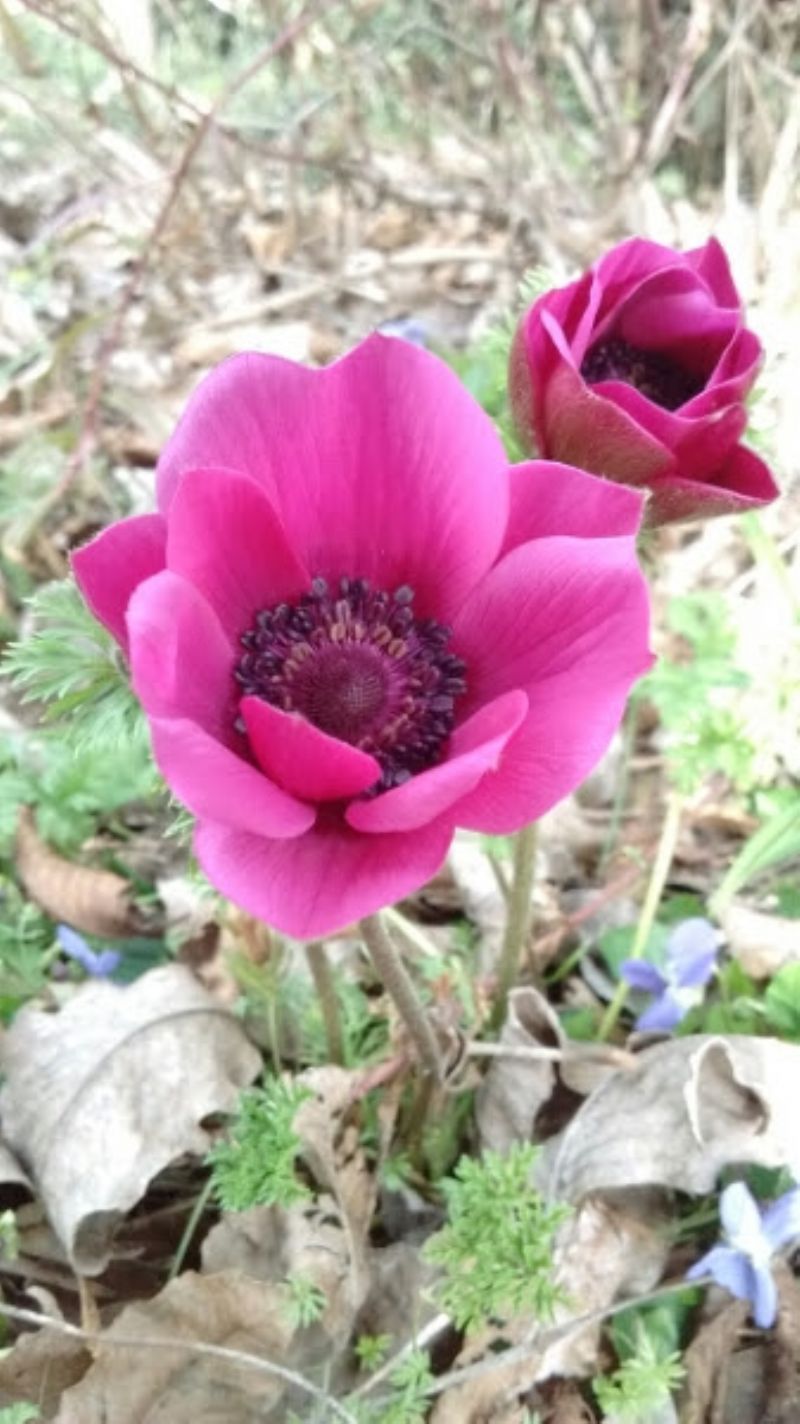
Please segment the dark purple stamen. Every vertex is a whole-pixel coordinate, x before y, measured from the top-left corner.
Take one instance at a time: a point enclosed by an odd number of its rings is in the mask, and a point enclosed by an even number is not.
[[[391,594],[371,589],[366,579],[341,578],[333,591],[323,578],[314,578],[309,591],[297,601],[262,610],[239,641],[245,650],[234,671],[241,695],[256,696],[285,711],[296,711],[323,731],[371,753],[382,767],[382,777],[367,794],[373,795],[400,784],[437,761],[454,724],[456,699],[466,691],[465,662],[447,650],[452,630],[434,620],[417,618],[413,612],[414,590],[402,585]]]
[[[705,379],[690,372],[674,361],[658,352],[635,347],[620,338],[611,338],[597,343],[588,351],[581,365],[581,374],[587,383],[592,384],[612,380],[622,381],[633,386],[651,401],[668,410],[676,410],[700,392],[705,384]]]

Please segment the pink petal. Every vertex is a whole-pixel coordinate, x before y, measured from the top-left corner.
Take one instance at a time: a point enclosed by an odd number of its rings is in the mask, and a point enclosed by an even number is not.
[[[710,378],[705,391],[684,406],[683,413],[690,416],[706,412],[702,408],[703,395],[713,397],[717,406],[744,400],[754,383],[761,365],[763,352],[760,340],[752,331],[742,327],[725,349]]]
[[[594,270],[603,294],[595,326],[597,330],[619,303],[634,294],[643,283],[653,276],[666,270],[685,267],[685,257],[673,249],[645,239],[632,238],[612,248],[595,266]]]
[[[159,497],[163,508],[171,501],[181,474],[191,467],[218,465],[235,469],[258,481],[279,510],[290,544],[312,575],[365,577],[386,590],[407,583],[416,590],[418,611],[446,619],[495,559],[508,515],[502,473],[506,463],[499,438],[491,422],[448,367],[430,354],[403,341],[374,336],[324,370],[310,370],[277,358],[254,354],[232,358],[206,379],[194,396],[159,465]]]
[[[81,591],[95,617],[106,626],[125,651],[129,648],[125,615],[131,595],[138,585],[165,568],[166,526],[162,516],[153,514],[132,517],[113,524],[88,543],[72,553],[71,564]]]
[[[536,461],[513,466],[510,470],[510,502],[509,519],[502,553],[537,538],[559,535],[593,538],[636,533],[641,523],[643,506],[642,496],[628,487],[607,481],[570,466],[550,461]]]
[[[453,819],[458,819],[458,801],[476,786],[487,772],[495,770],[500,765],[505,747],[526,716],[528,701],[524,693],[516,691],[506,694],[478,710],[452,734],[446,761],[418,774],[402,785],[367,801],[355,801],[347,808],[346,819],[354,829],[371,833],[414,830],[431,822],[452,808]]]
[[[435,875],[445,857],[453,834],[449,823],[436,822],[408,835],[360,835],[331,813],[305,835],[290,841],[273,841],[206,822],[197,827],[194,846],[199,863],[213,884],[242,908],[282,932],[303,940],[328,934],[409,894]]]
[[[181,718],[173,720],[155,717],[150,722],[155,759],[171,790],[197,817],[208,818],[237,831],[279,838],[298,836],[310,829],[317,815],[314,807],[302,803],[276,785],[257,768],[229,749],[194,722]]]
[[[167,562],[170,569],[187,579],[204,595],[230,636],[235,638],[251,625],[258,610],[296,598],[310,586],[311,578],[289,546],[278,516],[262,488],[248,477],[212,469],[192,471],[183,478],[170,507],[168,525]]]
[[[779,496],[780,491],[768,467],[762,459],[746,447],[739,444],[709,482],[676,477],[654,482],[644,521],[651,526],[700,518],[704,519],[761,508]]]
[[[619,722],[630,686],[649,667],[647,588],[636,563],[633,539],[589,540],[554,538],[520,546],[508,554],[468,600],[454,627],[453,648],[467,662],[469,706],[500,696],[514,687],[523,689],[529,697],[529,714],[510,744],[499,771],[488,775],[458,806],[458,824],[489,832],[508,833],[540,815],[577,786],[598,762]]]
[[[727,256],[720,242],[712,236],[703,247],[685,253],[685,259],[702,278],[717,301],[724,306],[739,309],[741,305],[741,300],[732,277]]]
[[[735,335],[741,322],[738,311],[720,308],[690,269],[684,266],[659,272],[641,284],[633,295],[620,302],[608,319],[608,331],[637,347],[657,351],[672,358],[683,367],[705,378],[709,377],[722,352]],[[599,339],[599,329],[593,337]]]
[[[542,444],[542,455],[634,486],[646,485],[652,479],[669,471],[674,464],[671,452],[615,403],[594,392],[570,364],[561,360],[541,395],[541,423],[537,428]]]
[[[172,571],[163,571],[139,586],[130,603],[127,618],[130,641],[133,687],[150,717],[188,718],[234,749],[242,743],[234,730],[239,694],[232,675],[237,653],[212,609],[195,587]]]
[[[278,784],[295,795],[314,802],[347,798],[365,791],[381,777],[381,767],[374,757],[356,747],[327,734],[299,715],[285,712],[256,697],[249,696],[242,699],[241,708],[251,746],[260,766]]]
[[[745,408],[739,402],[696,419],[686,415],[683,409],[673,412],[654,404],[632,386],[614,381],[599,383],[594,389],[627,416],[674,455],[674,474],[692,477],[703,474],[710,480],[743,434],[747,418]]]

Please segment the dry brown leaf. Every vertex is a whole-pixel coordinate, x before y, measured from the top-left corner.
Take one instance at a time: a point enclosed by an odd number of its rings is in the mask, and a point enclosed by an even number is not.
[[[363,1074],[330,1065],[307,1070],[295,1080],[310,1090],[313,1096],[301,1105],[294,1118],[294,1129],[301,1141],[301,1154],[318,1182],[329,1190],[336,1200],[347,1240],[356,1292],[362,1299],[367,1287],[366,1241],[375,1205],[377,1186],[376,1178],[369,1170],[360,1144],[358,1123],[347,1121],[347,1114],[353,1106]]]
[[[476,1115],[482,1148],[505,1152],[515,1142],[532,1140],[534,1124],[540,1109],[551,1097],[557,1081],[557,1065],[548,1061],[523,1061],[510,1057],[499,1057],[493,1060],[477,1096]],[[533,988],[519,988],[509,994],[507,1013],[499,1041],[501,1047],[563,1047],[564,1036],[558,1018],[543,995]]]
[[[83,985],[59,1013],[45,1013],[29,1006],[21,1011],[3,1042],[2,1061],[5,1081],[0,1100],[5,1135],[12,1149],[22,1158],[40,1194],[51,1221],[78,1272],[87,1276],[101,1272],[109,1260],[113,1233],[122,1216],[140,1199],[153,1176],[184,1153],[206,1154],[211,1140],[199,1124],[208,1116],[232,1109],[240,1090],[257,1076],[262,1063],[236,1018],[219,1006],[182,966],[172,965],[150,971],[127,988],[99,982]]]
[[[34,1190],[29,1178],[20,1164],[4,1143],[0,1142],[0,1199],[4,1207],[15,1206],[21,1201],[28,1200],[33,1194]]]
[[[541,1411],[542,1424],[595,1424],[595,1415],[583,1398],[579,1390],[571,1381],[555,1379],[544,1386],[541,1397],[537,1397],[537,1406]]]
[[[325,1297],[325,1307],[315,1325],[304,1336],[304,1364],[319,1358],[331,1364],[333,1352],[345,1347],[356,1315],[363,1302],[365,1282],[363,1270],[355,1274],[349,1253],[347,1234],[343,1229],[335,1201],[326,1192],[313,1201],[289,1208],[257,1207],[244,1212],[227,1214],[208,1234],[202,1248],[203,1273],[210,1275],[233,1269],[246,1273],[249,1277],[276,1285],[293,1276],[313,1284]]]
[[[699,1035],[658,1044],[641,1052],[635,1069],[613,1073],[584,1103],[551,1151],[548,1186],[554,1196],[574,1202],[593,1192],[636,1186],[663,1185],[695,1194],[712,1191],[719,1171],[732,1162],[750,1162],[772,1167],[788,1166],[796,1177],[800,1172],[800,1119],[796,1111],[797,1083],[800,1079],[800,1046],[765,1038]]]
[[[283,1382],[260,1371],[222,1359],[203,1356],[187,1349],[110,1348],[114,1338],[156,1338],[198,1341],[258,1355],[282,1364],[294,1331],[289,1317],[286,1292],[232,1271],[212,1276],[184,1273],[151,1301],[127,1306],[101,1338],[96,1360],[80,1382],[64,1394],[55,1424],[166,1424],[262,1424],[285,1389]]]
[[[498,1047],[509,1049],[558,1049],[562,1055],[560,1061],[532,1060],[499,1054],[492,1061],[477,1097],[477,1121],[482,1147],[505,1152],[515,1142],[533,1140],[540,1110],[549,1102],[560,1083],[572,1093],[586,1096],[615,1071],[612,1050],[571,1042],[564,1033],[559,1020],[546,998],[537,990],[529,987],[513,990],[509,996],[507,1013]]]
[[[141,915],[131,901],[129,881],[108,870],[74,864],[52,850],[39,836],[32,809],[24,806],[19,813],[16,838],[16,869],[29,898],[54,920],[65,922],[81,932],[105,938],[123,937],[142,932],[144,927]]]
[[[89,1348],[83,1341],[51,1331],[21,1334],[11,1349],[0,1356],[0,1408],[24,1401],[37,1405],[44,1420],[52,1418],[63,1392],[82,1378],[91,1363]]]
[[[731,954],[737,959],[747,974],[759,981],[771,977],[785,964],[800,959],[800,925],[797,920],[763,912],[734,901],[727,906],[721,917],[721,921]]]
[[[203,1270],[210,1273],[234,1267],[273,1284],[297,1275],[314,1283],[325,1295],[326,1307],[315,1328],[304,1335],[304,1363],[321,1358],[332,1364],[349,1339],[356,1316],[365,1304],[372,1276],[367,1238],[374,1211],[377,1184],[360,1145],[358,1125],[348,1117],[358,1095],[363,1074],[332,1066],[308,1070],[296,1079],[313,1094],[296,1112],[293,1125],[301,1144],[300,1153],[322,1190],[313,1201],[289,1208],[259,1208],[225,1216],[208,1234],[202,1249]]]
[[[681,1424],[705,1424],[719,1394],[724,1394],[724,1379],[730,1357],[747,1317],[749,1308],[747,1302],[727,1300],[723,1308],[710,1320],[700,1327],[684,1355],[684,1363],[687,1373],[682,1392]]]

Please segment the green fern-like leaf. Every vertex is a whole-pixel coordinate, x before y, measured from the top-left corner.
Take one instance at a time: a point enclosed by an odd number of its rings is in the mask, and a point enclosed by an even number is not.
[[[512,1315],[528,1309],[539,1319],[548,1319],[561,1295],[552,1278],[554,1235],[569,1210],[561,1205],[548,1205],[529,1180],[538,1150],[527,1144],[517,1144],[505,1155],[489,1152],[480,1161],[465,1156],[458,1164],[453,1177],[442,1182],[448,1209],[448,1224],[427,1242],[424,1255],[445,1270],[438,1297],[459,1328],[475,1329],[493,1315]]]
[[[648,1424],[656,1410],[682,1381],[685,1371],[679,1352],[675,1351],[660,1359],[645,1348],[641,1353],[627,1358],[611,1376],[595,1378],[592,1387],[596,1398],[603,1411],[631,1424]]]
[[[296,1110],[311,1095],[304,1086],[274,1078],[268,1080],[263,1088],[249,1089],[242,1094],[237,1115],[227,1139],[214,1147],[209,1155],[216,1197],[225,1210],[240,1211],[259,1205],[289,1206],[310,1197],[309,1190],[296,1176],[295,1163],[301,1144],[293,1126]]]
[[[2,667],[26,701],[42,703],[44,719],[61,724],[72,740],[85,745],[146,744],[146,730],[142,711],[132,692],[119,650],[108,632],[92,616],[73,581],[67,580],[40,588],[30,602],[33,627],[30,635],[10,646]]]

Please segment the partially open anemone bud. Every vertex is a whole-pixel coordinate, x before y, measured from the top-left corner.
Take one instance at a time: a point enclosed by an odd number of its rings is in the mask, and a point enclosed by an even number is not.
[[[567,462],[604,477],[651,491],[644,522],[654,525],[744,511],[766,505],[779,494],[772,474],[762,459],[741,443],[747,420],[744,401],[755,380],[762,356],[760,340],[745,326],[742,306],[722,247],[713,237],[701,248],[684,253],[641,239],[631,239],[614,248],[577,281],[542,295],[522,317],[514,339],[509,375],[511,404],[524,447],[545,458]]]
[[[134,687],[149,720],[155,757],[170,787],[197,818],[195,852],[211,882],[250,913],[299,939],[321,936],[412,892],[438,871],[457,826],[500,834],[516,831],[573,789],[597,763],[617,726],[632,682],[649,667],[647,591],[635,558],[642,496],[564,466],[530,463],[509,468],[493,424],[444,363],[405,341],[376,336],[322,371],[254,353],[233,357],[202,382],[158,464],[158,512],[115,523],[74,555],[74,570],[87,602],[127,652]]]

